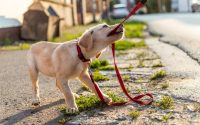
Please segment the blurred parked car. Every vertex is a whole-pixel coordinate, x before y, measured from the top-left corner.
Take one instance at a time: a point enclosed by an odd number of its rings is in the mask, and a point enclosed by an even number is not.
[[[124,4],[115,4],[113,7],[113,11],[111,13],[111,17],[116,19],[117,18],[122,18],[126,17],[129,13],[129,12],[126,5]]]
[[[192,3],[192,7],[191,5],[192,9],[192,12],[200,12],[200,0],[193,0]]]

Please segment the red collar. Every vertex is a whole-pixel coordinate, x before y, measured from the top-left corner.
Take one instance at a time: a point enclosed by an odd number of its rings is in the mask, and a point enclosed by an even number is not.
[[[83,54],[79,45],[78,46],[78,42],[76,45],[79,59],[83,62],[89,62],[90,60],[91,59],[86,59]]]

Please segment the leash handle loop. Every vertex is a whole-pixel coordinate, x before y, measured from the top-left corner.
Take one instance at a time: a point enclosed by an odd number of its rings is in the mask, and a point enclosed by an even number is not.
[[[152,103],[153,102],[153,98],[152,94],[148,93],[139,95],[133,98],[131,97],[127,91],[125,86],[124,83],[124,82],[121,76],[118,68],[116,63],[115,52],[115,44],[112,44],[112,52],[114,63],[116,74],[121,87],[125,95],[132,101],[137,103],[141,105],[148,105]],[[151,100],[147,102],[145,102],[138,99],[140,99],[146,96],[147,96],[151,98]]]

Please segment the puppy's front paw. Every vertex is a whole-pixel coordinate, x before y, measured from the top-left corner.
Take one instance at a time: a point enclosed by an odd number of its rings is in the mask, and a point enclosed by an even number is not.
[[[40,99],[38,97],[37,99],[33,99],[32,104],[34,106],[39,106],[40,104]]]
[[[105,102],[108,104],[112,103],[112,99],[107,95],[104,94],[103,97]]]
[[[79,112],[78,108],[76,107],[72,108],[66,108],[66,113],[69,114],[74,114]]]

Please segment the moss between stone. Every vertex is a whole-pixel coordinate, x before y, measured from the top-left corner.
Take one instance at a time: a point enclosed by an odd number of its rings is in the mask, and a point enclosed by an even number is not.
[[[161,70],[159,71],[154,73],[150,78],[152,80],[154,80],[162,78],[166,76],[166,71],[165,70]]]
[[[157,103],[157,104],[161,109],[166,110],[164,109],[169,109],[173,108],[174,104],[174,101],[172,97],[168,96],[162,96],[161,98]]]
[[[114,70],[114,67],[109,65],[109,62],[106,60],[100,60],[96,59],[94,60],[93,60],[91,64],[91,68],[98,70]]]
[[[134,111],[130,112],[129,116],[133,119],[138,118],[139,117],[141,113],[138,111]]]
[[[76,99],[76,103],[80,112],[88,110],[92,110],[98,108],[103,108],[107,106],[107,105],[101,102],[99,98],[95,95],[89,95],[85,96],[81,95],[80,97]],[[116,95],[112,92],[107,92],[107,94],[111,99],[112,97],[112,101],[115,103],[121,102],[125,102],[127,100],[123,100],[125,99],[121,97]],[[72,114],[66,113],[66,108],[64,107],[59,107],[60,112],[61,112],[66,115],[70,116],[73,115],[78,115],[76,114]]]
[[[102,75],[99,71],[95,71],[93,74],[93,77],[95,81],[108,81],[110,79],[106,76]]]

